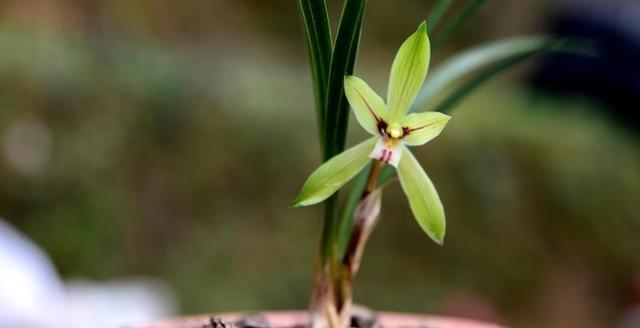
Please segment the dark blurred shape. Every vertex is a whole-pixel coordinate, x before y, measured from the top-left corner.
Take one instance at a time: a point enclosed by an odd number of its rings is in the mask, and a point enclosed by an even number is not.
[[[640,326],[640,269],[639,267],[633,277],[630,289],[632,292],[633,303],[627,308],[622,317],[618,326],[618,328],[632,328]]]
[[[637,108],[640,103],[640,31],[640,1],[571,1],[561,8],[551,23],[552,33],[559,36],[580,39],[593,40],[597,46],[597,56],[576,53],[558,52],[545,55],[540,65],[533,75],[533,84],[541,89],[557,94],[581,94],[595,97],[610,106],[620,120],[625,121],[637,132],[640,125],[640,115]]]

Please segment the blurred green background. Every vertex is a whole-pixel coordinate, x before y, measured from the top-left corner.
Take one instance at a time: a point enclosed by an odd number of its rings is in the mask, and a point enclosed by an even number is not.
[[[2,0],[0,4],[0,214],[46,249],[63,277],[81,276],[101,280],[140,275],[162,278],[175,290],[183,313],[307,307],[316,245],[320,236],[322,207],[291,209],[287,206],[305,179],[320,161],[307,52],[296,1]],[[503,322],[518,327],[604,327],[616,322],[633,300],[632,277],[640,267],[640,139],[609,116],[605,106],[586,98],[547,96],[527,87],[522,81],[532,65],[525,65],[481,88],[457,107],[445,133],[416,154],[437,186],[448,214],[448,232],[444,248],[433,244],[416,225],[397,182],[386,192],[381,223],[371,239],[355,289],[356,301],[376,309],[460,315]],[[383,94],[391,61],[399,44],[427,14],[431,1],[370,1],[364,20],[363,41],[356,72]],[[507,36],[543,31],[554,1],[489,1],[432,60],[432,67],[464,47]],[[353,124],[348,144],[361,140],[365,133]],[[339,15],[340,1],[329,1],[334,22]]]

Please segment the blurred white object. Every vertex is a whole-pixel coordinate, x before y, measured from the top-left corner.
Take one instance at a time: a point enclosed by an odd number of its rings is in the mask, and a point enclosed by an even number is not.
[[[0,327],[38,327],[47,320],[49,313],[56,313],[58,309],[52,308],[60,305],[60,300],[64,299],[64,287],[48,257],[35,245],[17,231],[2,220],[0,220]]]
[[[69,319],[65,327],[87,327],[91,326],[100,327],[114,327],[129,324],[155,320],[176,314],[176,307],[173,296],[165,284],[159,281],[146,278],[138,278],[101,283],[91,282],[84,280],[75,280],[67,282],[66,315]]]
[[[48,257],[32,242],[16,230],[0,219],[0,328],[39,328],[106,327],[138,322],[170,316],[176,313],[174,298],[168,288],[161,282],[143,278],[101,283],[97,283],[80,280],[71,281],[65,286]]]

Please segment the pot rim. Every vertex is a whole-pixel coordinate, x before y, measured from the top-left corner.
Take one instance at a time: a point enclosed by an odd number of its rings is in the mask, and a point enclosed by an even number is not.
[[[252,311],[228,312],[206,315],[198,315],[178,317],[145,324],[122,326],[120,327],[145,328],[200,328],[207,324],[212,316],[218,316],[228,320],[234,320],[244,315],[257,314],[264,315],[269,322],[275,323],[275,325],[290,326],[307,322],[308,315],[308,311],[304,310],[280,310],[278,311]],[[384,327],[401,327],[440,328],[506,328],[496,324],[483,322],[472,319],[415,313],[376,311],[378,322]]]

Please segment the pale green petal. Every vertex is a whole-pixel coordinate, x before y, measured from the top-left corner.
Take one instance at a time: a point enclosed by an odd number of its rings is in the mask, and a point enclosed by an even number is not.
[[[387,101],[387,107],[390,112],[390,122],[396,122],[406,114],[417,95],[423,83],[427,73],[430,57],[430,45],[427,33],[426,23],[424,21],[415,33],[410,36],[401,46],[397,53],[391,68]]]
[[[424,112],[420,113],[413,113],[406,116],[399,122],[406,132],[403,141],[408,145],[415,146],[422,145],[438,136],[444,128],[451,117],[445,114],[438,112]]]
[[[374,135],[379,135],[378,128],[378,122],[386,119],[387,113],[386,106],[382,98],[375,93],[367,84],[366,82],[359,78],[354,76],[345,76],[344,80],[345,94],[351,106],[359,123],[365,130]]]
[[[435,188],[433,184],[419,163],[406,146],[397,171],[401,185],[409,201],[410,207],[418,223],[421,227],[428,235],[432,239],[438,244],[442,244],[444,239],[446,226],[444,209]]]
[[[321,202],[333,194],[342,186],[357,174],[370,160],[368,156],[372,150],[378,138],[374,137],[367,140],[333,157],[322,165],[312,173],[303,186],[302,189],[291,205],[295,207],[312,205]]]

